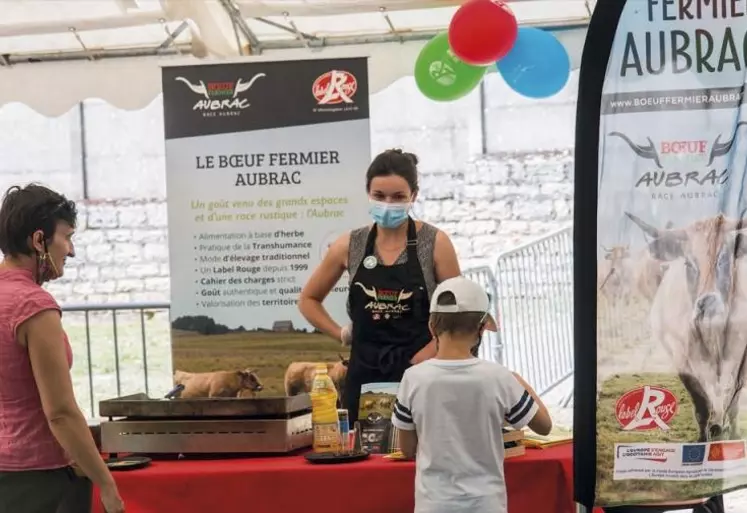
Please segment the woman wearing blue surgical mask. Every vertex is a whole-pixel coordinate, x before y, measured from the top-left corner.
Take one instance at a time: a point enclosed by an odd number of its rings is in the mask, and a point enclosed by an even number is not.
[[[400,381],[405,370],[412,365],[435,356],[436,347],[428,328],[430,296],[440,282],[461,274],[455,250],[448,236],[430,224],[413,220],[409,213],[418,193],[417,156],[394,149],[382,152],[373,160],[366,174],[366,185],[373,224],[352,231],[342,236],[331,245],[324,259],[302,290],[299,302],[300,313],[316,328],[352,347],[342,401],[353,423],[357,419],[361,385],[369,383]],[[352,324],[341,328],[324,309],[322,302],[347,269],[349,276],[348,311]]]

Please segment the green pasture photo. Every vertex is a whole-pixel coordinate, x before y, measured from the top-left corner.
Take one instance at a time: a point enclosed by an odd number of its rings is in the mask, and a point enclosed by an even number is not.
[[[257,374],[264,388],[260,396],[284,396],[284,378],[288,365],[293,362],[340,362],[339,354],[348,357],[348,349],[341,347],[340,342],[320,333],[252,331],[234,332],[217,335],[205,335],[195,332],[172,330],[173,358],[173,369],[188,372],[206,372],[230,370],[253,369]]]
[[[385,393],[365,392],[361,394],[359,409],[361,418],[367,417],[373,413],[377,413],[384,417],[389,418],[391,417],[393,403],[395,396]]]

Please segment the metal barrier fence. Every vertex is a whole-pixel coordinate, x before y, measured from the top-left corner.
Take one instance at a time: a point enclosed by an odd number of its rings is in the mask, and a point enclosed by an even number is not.
[[[572,246],[570,227],[502,254],[498,259],[496,275],[488,266],[465,269],[462,274],[484,286],[491,299],[491,307],[501,326],[500,333],[485,332],[478,355],[484,359],[501,363],[523,375],[543,396],[573,374],[572,292]],[[98,401],[131,393],[154,390],[167,391],[171,385],[171,353],[170,349],[169,302],[65,305],[63,319],[77,358],[86,353],[86,365],[76,364],[72,373],[78,399],[88,398],[80,407],[91,417],[98,416]]]
[[[98,400],[120,396],[124,393],[150,392],[153,382],[161,382],[170,377],[170,354],[168,332],[168,319],[169,303],[154,302],[148,303],[72,304],[63,306],[63,321],[76,357],[86,354],[86,366],[76,363],[73,368],[73,380],[80,406],[89,417],[96,417],[98,413]]]
[[[493,271],[487,266],[465,269],[462,274],[466,277],[480,284],[484,287],[490,298],[491,302],[491,310],[494,318],[498,319],[497,301],[498,293],[495,277]],[[482,338],[478,354],[479,357],[490,361],[503,363],[503,348],[500,333],[488,332],[486,331]]]
[[[171,366],[169,312],[170,304],[166,302],[144,302],[140,303],[70,304],[62,307],[65,327],[77,358],[85,357],[86,363],[76,362],[73,368],[73,380],[80,406],[89,417],[98,417],[98,401],[142,391],[149,395],[151,390],[166,391],[171,387]],[[483,285],[490,296],[494,313],[497,294],[493,273],[487,266],[465,270],[465,275]],[[501,362],[501,350],[500,337],[497,333],[485,333],[479,351],[480,358]]]
[[[574,368],[573,335],[573,258],[572,227],[567,227],[501,254],[497,259],[495,278],[498,284],[497,304],[501,322],[503,342],[503,364],[522,375],[535,388],[539,395],[544,395],[553,390],[573,375]],[[572,389],[563,401],[566,406],[572,398]]]

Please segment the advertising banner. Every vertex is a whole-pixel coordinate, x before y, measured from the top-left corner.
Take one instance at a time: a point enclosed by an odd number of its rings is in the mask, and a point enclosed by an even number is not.
[[[595,453],[593,463],[586,455],[576,464],[576,479],[594,482],[595,505],[615,505],[681,501],[712,496],[747,485],[747,393],[743,392],[747,346],[747,181],[747,110],[744,93],[747,64],[747,3],[710,1],[609,0],[599,2],[585,51],[580,88],[577,151],[577,183],[576,199],[583,204],[595,196],[596,224],[577,224],[577,308],[586,310],[577,314],[577,408],[577,449]],[[596,312],[582,304],[585,287],[594,278]],[[597,276],[592,278],[580,268],[589,259],[596,259]],[[592,340],[581,326],[596,326]],[[594,437],[595,452],[583,443]],[[601,35],[603,24],[613,37]],[[595,62],[598,70],[585,72]],[[595,237],[580,240],[594,230]]]
[[[371,160],[367,58],[337,59],[239,63],[164,68],[162,77],[165,127],[171,286],[172,351],[176,385],[194,378],[193,373],[221,371],[221,376],[193,381],[188,394],[232,396],[261,393],[264,397],[307,392],[314,362],[327,361],[332,377],[340,384],[347,368],[339,343],[315,331],[298,312],[297,301],[301,289],[333,241],[342,234],[369,221],[364,174]],[[324,303],[331,315],[341,324],[346,324],[347,275],[343,277]]]

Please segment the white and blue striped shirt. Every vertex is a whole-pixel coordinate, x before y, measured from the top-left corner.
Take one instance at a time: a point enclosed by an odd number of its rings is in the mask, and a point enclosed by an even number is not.
[[[407,370],[400,385],[392,416],[392,424],[400,430],[416,430],[418,438],[416,462],[416,513],[504,513],[507,509],[503,466],[504,452],[502,428],[508,425],[518,429],[525,427],[538,411],[538,407],[531,396],[508,369],[498,364],[474,358],[466,360],[428,360]]]

